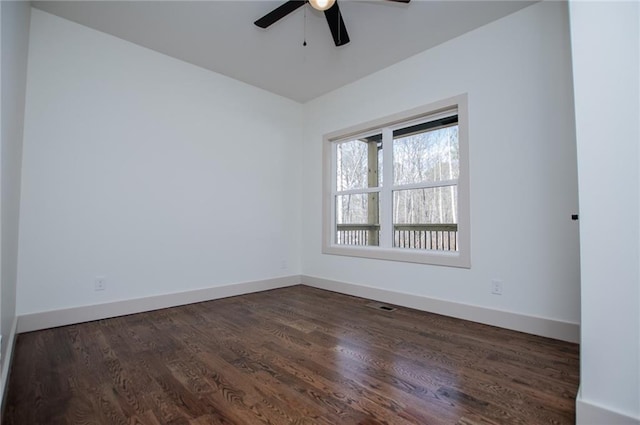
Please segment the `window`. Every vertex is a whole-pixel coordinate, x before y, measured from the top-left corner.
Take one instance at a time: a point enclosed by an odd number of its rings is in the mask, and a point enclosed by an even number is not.
[[[323,253],[463,267],[470,267],[469,239],[469,203],[467,114],[466,95],[458,97],[327,135],[324,139],[324,218]]]

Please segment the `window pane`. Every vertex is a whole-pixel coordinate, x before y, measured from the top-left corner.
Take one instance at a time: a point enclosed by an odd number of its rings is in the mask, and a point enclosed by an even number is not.
[[[394,247],[452,251],[458,251],[457,237],[458,233],[457,225],[458,221],[457,206],[457,185],[433,188],[393,191]]]
[[[401,137],[394,138],[393,147],[394,181],[395,185],[429,182],[434,182],[457,179],[459,175],[458,125],[454,125],[449,127],[420,132]]]
[[[342,195],[336,196],[336,227],[335,240],[336,244],[355,245],[362,245],[379,246],[379,193],[369,193],[367,194],[360,194]]]
[[[381,145],[382,135],[378,134],[370,137],[343,142],[337,144],[337,154],[336,163],[337,167],[336,184],[337,191],[375,187],[378,187],[379,183],[378,179],[382,172],[381,167]]]

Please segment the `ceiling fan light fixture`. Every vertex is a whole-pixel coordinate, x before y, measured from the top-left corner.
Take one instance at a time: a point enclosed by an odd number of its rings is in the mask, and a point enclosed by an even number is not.
[[[319,11],[323,11],[327,10],[333,6],[335,2],[335,0],[308,0],[312,7],[317,10]]]

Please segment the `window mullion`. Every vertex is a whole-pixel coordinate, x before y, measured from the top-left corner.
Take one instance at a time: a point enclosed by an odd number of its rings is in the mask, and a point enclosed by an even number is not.
[[[393,247],[393,213],[392,209],[393,197],[392,189],[393,183],[393,136],[391,128],[383,128],[382,133],[383,169],[383,186],[380,193],[381,199],[381,214],[380,221],[381,227],[380,246],[384,248],[389,248]]]
[[[425,182],[405,184],[394,186],[393,190],[400,190],[423,189],[434,188],[454,186],[458,185],[458,179],[453,179],[451,180],[443,180],[431,182]]]
[[[340,191],[338,191],[334,192],[334,196],[346,195],[359,194],[375,193],[380,191],[381,190],[377,187],[374,187],[370,188],[363,188],[351,189]]]
[[[331,186],[330,205],[331,235],[329,240],[333,243],[337,243],[336,238],[336,227],[337,219],[336,215],[337,213],[336,204],[337,182],[337,144],[332,142],[331,147]]]

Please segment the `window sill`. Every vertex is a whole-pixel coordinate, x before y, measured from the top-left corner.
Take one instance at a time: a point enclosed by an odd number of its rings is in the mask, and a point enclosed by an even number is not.
[[[420,250],[405,248],[388,248],[357,246],[336,245],[323,246],[322,252],[325,254],[356,257],[383,260],[445,266],[463,268],[471,268],[469,256],[459,252],[442,252],[430,250]]]

